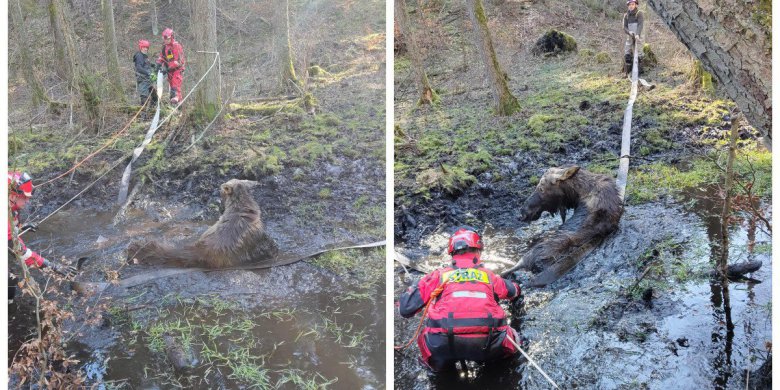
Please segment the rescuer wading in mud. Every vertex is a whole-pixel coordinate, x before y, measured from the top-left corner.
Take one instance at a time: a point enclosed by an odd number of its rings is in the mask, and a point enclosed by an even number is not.
[[[465,227],[457,230],[449,239],[448,252],[452,257],[452,265],[432,272],[421,279],[416,286],[411,287],[401,295],[399,310],[404,318],[412,317],[430,303],[426,326],[417,339],[423,363],[435,372],[454,367],[455,361],[464,360],[486,362],[511,357],[518,352],[513,344],[505,338],[511,337],[518,345],[522,343],[521,338],[507,323],[506,314],[498,303],[499,299],[516,300],[521,296],[520,286],[514,282],[500,277],[484,267],[480,260],[483,245],[481,237],[473,228]]]
[[[22,226],[19,219],[19,214],[33,194],[34,188],[30,175],[26,173],[14,172],[8,172],[9,198],[9,202],[11,215],[9,219],[8,230],[8,238],[9,260],[15,256],[23,260],[28,267],[36,267],[41,268],[48,267],[54,271],[65,276],[72,276],[76,274],[76,269],[71,266],[62,265],[44,258],[39,254],[26,247],[22,239],[17,235],[23,230],[27,229],[33,232],[37,230],[37,226],[33,224],[27,224]],[[17,281],[13,278],[9,278],[9,299],[13,299],[15,292],[15,288]],[[13,236],[17,236],[18,248],[14,247]]]

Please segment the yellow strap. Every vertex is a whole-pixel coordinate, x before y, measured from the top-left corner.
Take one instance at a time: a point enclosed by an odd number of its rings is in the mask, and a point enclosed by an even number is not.
[[[490,279],[488,273],[479,269],[471,268],[465,269],[458,269],[444,272],[442,275],[442,281],[453,282],[457,283],[468,282],[479,282],[487,284],[490,284]]]

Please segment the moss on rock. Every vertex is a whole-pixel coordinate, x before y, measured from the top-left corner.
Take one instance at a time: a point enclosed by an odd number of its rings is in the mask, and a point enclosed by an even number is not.
[[[602,52],[597,53],[595,57],[596,62],[600,64],[605,64],[610,62],[611,60],[609,54],[606,52],[602,51]]]
[[[569,34],[553,29],[551,29],[539,38],[532,50],[532,54],[536,55],[553,54],[561,52],[569,52],[577,50],[577,44],[575,39]]]
[[[657,57],[648,43],[645,43],[642,48],[643,57],[642,66],[646,69],[650,68],[655,67],[658,63]]]

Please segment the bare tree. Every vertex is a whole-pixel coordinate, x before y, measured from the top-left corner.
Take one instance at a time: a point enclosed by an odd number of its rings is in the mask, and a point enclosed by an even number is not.
[[[152,16],[152,33],[155,37],[159,34],[158,25],[158,18],[156,0],[151,0]]]
[[[491,84],[494,99],[495,111],[496,115],[511,115],[520,109],[519,103],[509,90],[507,82],[507,76],[503,71],[499,63],[494,49],[483,6],[481,0],[466,0],[467,7],[474,33],[475,43],[483,59],[485,65],[487,76]]]
[[[438,102],[439,98],[431,86],[423,65],[419,46],[417,44],[415,33],[412,29],[406,9],[406,4],[405,0],[395,0],[395,16],[400,26],[401,35],[405,37],[407,48],[406,54],[410,58],[420,92],[420,97],[417,104],[432,104]]]
[[[66,79],[70,88],[73,93],[70,98],[80,95],[83,107],[87,114],[92,126],[95,131],[99,130],[98,121],[100,100],[97,89],[97,82],[95,78],[89,75],[81,65],[76,46],[76,37],[71,28],[69,21],[72,20],[69,10],[64,0],[49,0],[49,10],[52,27],[57,29],[61,35],[60,40],[55,42],[59,45],[57,52],[61,51],[64,55],[64,62],[67,69]]]
[[[65,39],[59,16],[62,12],[61,6],[62,2],[58,0],[48,0],[48,10],[50,22],[50,26],[51,34],[54,38],[54,49],[57,65],[55,69],[56,74],[62,78],[69,81],[72,80],[72,65],[67,56]]]
[[[216,5],[216,0],[191,0],[191,30],[194,39],[195,47],[199,49],[200,53],[196,52],[191,55],[196,75],[203,75],[209,72],[195,91],[196,97],[196,111],[205,117],[210,119],[217,113],[220,104],[219,97],[219,75],[216,66],[209,71],[209,69],[214,62],[214,54],[203,52],[217,52]]]
[[[21,48],[20,52],[21,69],[23,77],[30,91],[33,105],[37,106],[45,102],[49,101],[41,81],[37,78],[29,50],[25,49],[31,45],[22,10],[20,0],[16,0],[10,12],[13,27],[16,34],[16,39]]]
[[[113,0],[101,0],[101,10],[103,21],[103,31],[108,71],[107,79],[111,85],[111,96],[121,101],[125,101],[124,97],[119,67],[113,10]]]
[[[274,6],[273,30],[279,78],[279,90],[282,92],[298,92],[295,86],[299,86],[299,81],[296,76],[294,66],[293,56],[290,39],[289,26],[289,0],[273,0]]]

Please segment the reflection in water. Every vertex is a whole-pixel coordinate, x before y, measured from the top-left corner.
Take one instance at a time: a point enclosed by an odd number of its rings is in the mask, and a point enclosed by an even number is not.
[[[761,282],[731,283],[728,293],[730,304],[725,308],[723,286],[703,275],[710,271],[720,252],[720,224],[717,205],[699,201],[691,213],[670,203],[628,207],[619,230],[558,281],[544,289],[525,287],[526,313],[522,315],[521,332],[530,339],[529,355],[563,388],[613,389],[634,388],[745,388],[744,370],[752,371],[751,382],[767,358],[765,343],[771,341],[770,311],[772,260],[766,251],[756,253],[744,250],[756,242],[767,242],[769,237],[761,228],[753,230],[750,223],[731,228],[731,262],[761,260],[764,266],[751,276]],[[418,350],[395,355],[397,389],[501,388],[547,388],[547,384],[539,374],[525,364],[511,363],[509,368],[493,377],[479,373],[474,380],[462,380],[457,375],[429,377],[417,362]],[[526,251],[528,239],[543,231],[556,228],[561,222],[556,218],[546,218],[515,229],[485,229],[485,262],[497,270],[519,258]],[[442,260],[447,234],[442,227],[421,240],[422,246],[413,248],[396,248],[420,264],[436,267]],[[662,251],[656,264],[660,268],[644,279],[653,283],[652,306],[626,292],[646,266],[641,261],[654,250]],[[410,336],[413,326],[396,315],[396,343]],[[396,281],[396,294],[422,275],[414,273],[405,278],[399,266]],[[730,329],[728,321],[738,325]]]
[[[385,332],[383,271],[384,255],[382,250],[367,249],[336,253],[362,265],[342,275],[305,263],[253,272],[227,271],[191,274],[163,279],[124,291],[110,289],[96,302],[98,297],[74,299],[72,311],[77,320],[66,324],[68,336],[75,335],[66,351],[77,354],[90,381],[111,383],[110,388],[237,388],[268,383],[285,388],[298,388],[334,382],[333,388],[379,388],[384,381]],[[54,258],[75,259],[82,256],[91,256],[83,272],[76,278],[80,281],[106,281],[108,271],[118,272],[121,278],[149,271],[148,267],[125,264],[123,251],[130,240],[154,237],[175,241],[198,235],[213,223],[199,217],[199,208],[167,208],[165,218],[157,219],[133,208],[123,224],[112,225],[113,212],[75,211],[65,210],[55,215],[35,234],[27,237],[27,244]],[[272,221],[266,225],[279,244],[299,254],[334,245],[333,240],[351,238],[331,235],[314,236],[311,231],[280,232],[286,227]],[[28,338],[34,322],[29,302],[13,303],[9,320],[9,364],[19,345]],[[170,359],[191,354],[197,358],[198,364],[181,372],[170,367]],[[100,324],[84,324],[87,311],[104,316]],[[168,351],[171,338],[182,347],[181,351]]]

